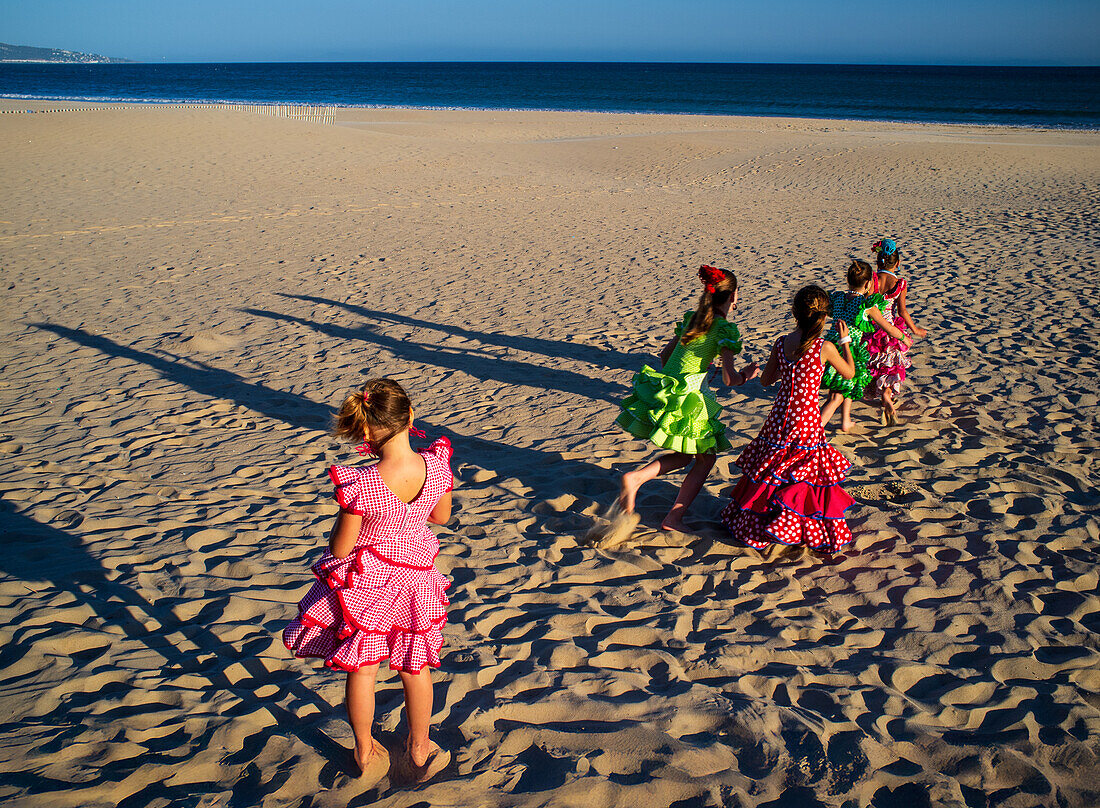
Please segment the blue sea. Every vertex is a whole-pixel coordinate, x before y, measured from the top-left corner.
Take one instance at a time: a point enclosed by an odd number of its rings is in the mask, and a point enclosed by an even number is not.
[[[1039,127],[1100,128],[1100,67],[995,67],[624,63],[410,63],[104,64],[93,65],[0,63],[0,97],[90,101],[275,103],[378,107],[556,110],[770,116],[1015,125]]]

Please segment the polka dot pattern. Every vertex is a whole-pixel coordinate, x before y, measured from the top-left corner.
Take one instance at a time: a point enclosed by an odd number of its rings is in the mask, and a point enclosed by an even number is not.
[[[827,443],[820,420],[818,392],[824,368],[820,355],[823,339],[815,340],[803,355],[793,362],[786,359],[781,339],[775,344],[780,360],[780,387],[771,411],[759,436],[748,445],[737,461],[743,473],[730,502],[722,511],[722,520],[735,538],[757,549],[763,549],[773,543],[806,545],[816,550],[834,552],[853,540],[843,517],[844,512],[854,501],[839,487],[851,465],[840,452]]]

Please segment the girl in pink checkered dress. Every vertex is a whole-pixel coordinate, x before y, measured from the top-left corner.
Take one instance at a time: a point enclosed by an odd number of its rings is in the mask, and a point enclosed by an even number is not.
[[[441,630],[446,618],[448,580],[433,566],[440,544],[427,523],[444,524],[450,519],[453,479],[449,463],[453,451],[445,436],[419,452],[411,449],[409,437],[412,426],[412,407],[402,386],[389,379],[376,379],[347,397],[335,419],[335,436],[364,443],[359,452],[378,456],[378,462],[364,467],[332,466],[329,472],[340,508],[325,553],[312,568],[317,580],[298,606],[298,615],[283,631],[284,644],[298,656],[323,658],[327,666],[346,672],[346,706],[355,739],[353,759],[363,778],[377,783],[390,769],[389,752],[371,736],[379,662],[387,659],[402,681],[409,735],[393,771],[399,778],[423,783],[447,766],[451,756],[428,738],[433,699],[430,668],[440,666]]]

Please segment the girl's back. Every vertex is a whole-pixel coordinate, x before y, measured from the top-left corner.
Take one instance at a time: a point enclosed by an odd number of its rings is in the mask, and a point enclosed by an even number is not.
[[[663,372],[679,377],[702,373],[707,371],[720,351],[725,348],[739,354],[742,346],[739,331],[736,325],[728,321],[723,317],[716,317],[707,333],[686,343],[678,341],[669,359],[662,368]],[[677,336],[681,336],[690,325],[694,312],[688,311],[676,329]]]
[[[821,358],[822,338],[815,339],[800,356],[799,352],[800,335],[791,334],[776,341],[776,350],[779,357],[780,385],[771,411],[761,434],[770,440],[788,442],[804,446],[814,445],[824,440],[818,407],[818,392],[824,367]]]
[[[435,441],[431,446],[416,453],[423,463],[423,478],[414,492],[417,480],[411,469],[384,469],[380,463],[364,467],[332,466],[329,474],[336,487],[335,497],[342,508],[362,516],[362,524],[355,546],[367,546],[372,553],[394,563],[407,564],[417,567],[428,567],[438,551],[438,539],[427,525],[429,516],[438,501],[451,487],[453,477],[449,465],[451,450],[449,441],[444,437]],[[394,483],[395,491],[388,484],[387,477]],[[405,496],[411,493],[411,497],[406,501]]]

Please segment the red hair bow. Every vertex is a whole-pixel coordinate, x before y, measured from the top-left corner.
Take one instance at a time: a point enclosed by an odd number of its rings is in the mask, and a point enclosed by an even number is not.
[[[724,272],[720,269],[709,265],[702,265],[699,271],[699,276],[705,285],[706,291],[712,294],[716,291],[717,285],[726,277]]]

